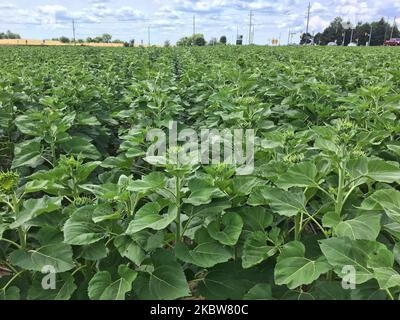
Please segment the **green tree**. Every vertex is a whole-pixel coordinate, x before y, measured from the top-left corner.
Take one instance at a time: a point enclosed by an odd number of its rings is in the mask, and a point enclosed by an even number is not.
[[[60,42],[65,43],[70,43],[70,39],[64,36],[61,36],[59,39]]]
[[[203,34],[195,34],[192,38],[192,44],[195,46],[204,46],[206,45],[206,41]]]
[[[18,34],[14,33],[9,30],[5,33],[4,32],[0,33],[0,39],[21,39],[21,36]]]
[[[227,37],[224,35],[220,37],[220,41],[218,41],[222,44],[226,45],[227,43]]]
[[[179,46],[204,46],[206,45],[206,41],[203,34],[196,34],[190,37],[184,37],[179,40],[176,45]]]
[[[112,35],[107,33],[106,33],[101,36],[102,40],[102,42],[106,43],[110,43],[112,39]]]

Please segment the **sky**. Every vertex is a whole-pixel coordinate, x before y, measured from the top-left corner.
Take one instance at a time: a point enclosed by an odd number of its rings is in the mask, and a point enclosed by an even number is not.
[[[272,39],[281,39],[281,44],[287,44],[290,29],[293,41],[297,41],[306,28],[308,0],[148,0],[4,0],[0,0],[0,32],[8,30],[18,33],[25,39],[48,39],[64,36],[72,38],[73,33],[72,21],[75,21],[76,39],[84,39],[106,33],[112,34],[113,38],[127,41],[134,38],[137,44],[142,41],[147,44],[150,36],[150,44],[161,45],[167,40],[174,44],[179,38],[193,34],[193,17],[195,16],[196,33],[203,33],[207,41],[225,35],[230,43],[234,43],[238,30],[244,37],[244,42],[248,43],[249,33],[250,11],[253,12],[252,23],[254,27],[253,44],[269,44]],[[396,22],[400,22],[400,0],[320,0],[311,2],[309,31],[313,34],[322,31],[335,16],[340,16],[354,23],[358,21],[370,21],[384,17],[392,21],[398,15]]]

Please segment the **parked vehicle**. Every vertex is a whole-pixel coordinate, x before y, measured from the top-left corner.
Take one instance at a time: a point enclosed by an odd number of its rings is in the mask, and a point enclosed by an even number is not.
[[[400,38],[392,38],[392,39],[385,41],[384,44],[386,46],[400,46]]]

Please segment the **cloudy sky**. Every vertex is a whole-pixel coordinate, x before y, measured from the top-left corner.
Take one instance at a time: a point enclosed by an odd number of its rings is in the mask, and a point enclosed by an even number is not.
[[[183,36],[191,34],[193,29],[193,16],[196,15],[196,32],[204,34],[207,40],[225,35],[231,43],[236,37],[237,29],[247,42],[249,31],[249,11],[253,10],[254,42],[258,44],[267,44],[273,38],[281,38],[282,43],[287,43],[289,29],[299,33],[305,30],[307,8],[309,0],[155,0],[15,0],[0,0],[0,31],[10,30],[21,34],[22,38],[37,39],[47,39],[63,35],[72,37],[72,20],[76,20],[76,36],[83,39],[107,32],[113,35],[114,39],[129,40],[133,38],[138,42],[142,40],[147,43],[149,29],[151,44],[162,44],[166,40],[174,42]],[[336,16],[341,16],[354,22],[388,17],[392,21],[395,15],[400,16],[400,0],[321,0],[312,2],[310,25],[310,32],[319,32]],[[298,39],[299,34],[293,36],[294,41]]]

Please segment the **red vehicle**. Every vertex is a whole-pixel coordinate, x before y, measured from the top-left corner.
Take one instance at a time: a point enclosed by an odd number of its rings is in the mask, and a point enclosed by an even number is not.
[[[384,44],[386,46],[400,46],[400,38],[392,38],[392,39],[385,41]]]

